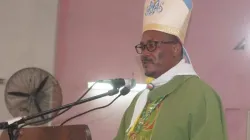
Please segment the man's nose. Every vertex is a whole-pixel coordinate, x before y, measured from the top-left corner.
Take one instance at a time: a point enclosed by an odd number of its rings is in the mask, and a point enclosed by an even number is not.
[[[142,51],[142,56],[148,56],[152,53],[150,52],[149,52],[145,47]]]

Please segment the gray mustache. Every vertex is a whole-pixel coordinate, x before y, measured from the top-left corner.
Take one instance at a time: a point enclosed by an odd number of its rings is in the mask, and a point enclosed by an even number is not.
[[[142,57],[141,60],[143,62],[153,62],[153,60],[147,57]]]

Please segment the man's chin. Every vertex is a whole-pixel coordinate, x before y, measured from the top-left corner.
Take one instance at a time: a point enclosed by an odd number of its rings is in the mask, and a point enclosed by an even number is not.
[[[150,65],[146,65],[148,66],[144,67],[144,72],[145,76],[149,77],[153,77],[154,78],[156,72],[154,67]]]
[[[149,77],[153,77],[154,79],[154,76],[155,72],[146,71],[145,74],[145,76]]]

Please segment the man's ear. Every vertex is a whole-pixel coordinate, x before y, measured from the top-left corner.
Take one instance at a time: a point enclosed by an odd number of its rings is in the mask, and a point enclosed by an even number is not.
[[[180,44],[179,43],[177,44],[173,44],[172,50],[173,52],[174,57],[179,56],[181,54],[182,50],[182,48]]]

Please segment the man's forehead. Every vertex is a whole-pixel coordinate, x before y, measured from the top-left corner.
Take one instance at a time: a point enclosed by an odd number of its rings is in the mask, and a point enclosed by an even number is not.
[[[156,41],[160,41],[167,40],[165,41],[169,40],[173,40],[175,37],[169,34],[163,32],[152,30],[148,30],[150,31],[145,31],[142,35],[141,42],[145,43],[146,42],[150,41],[151,40]]]

